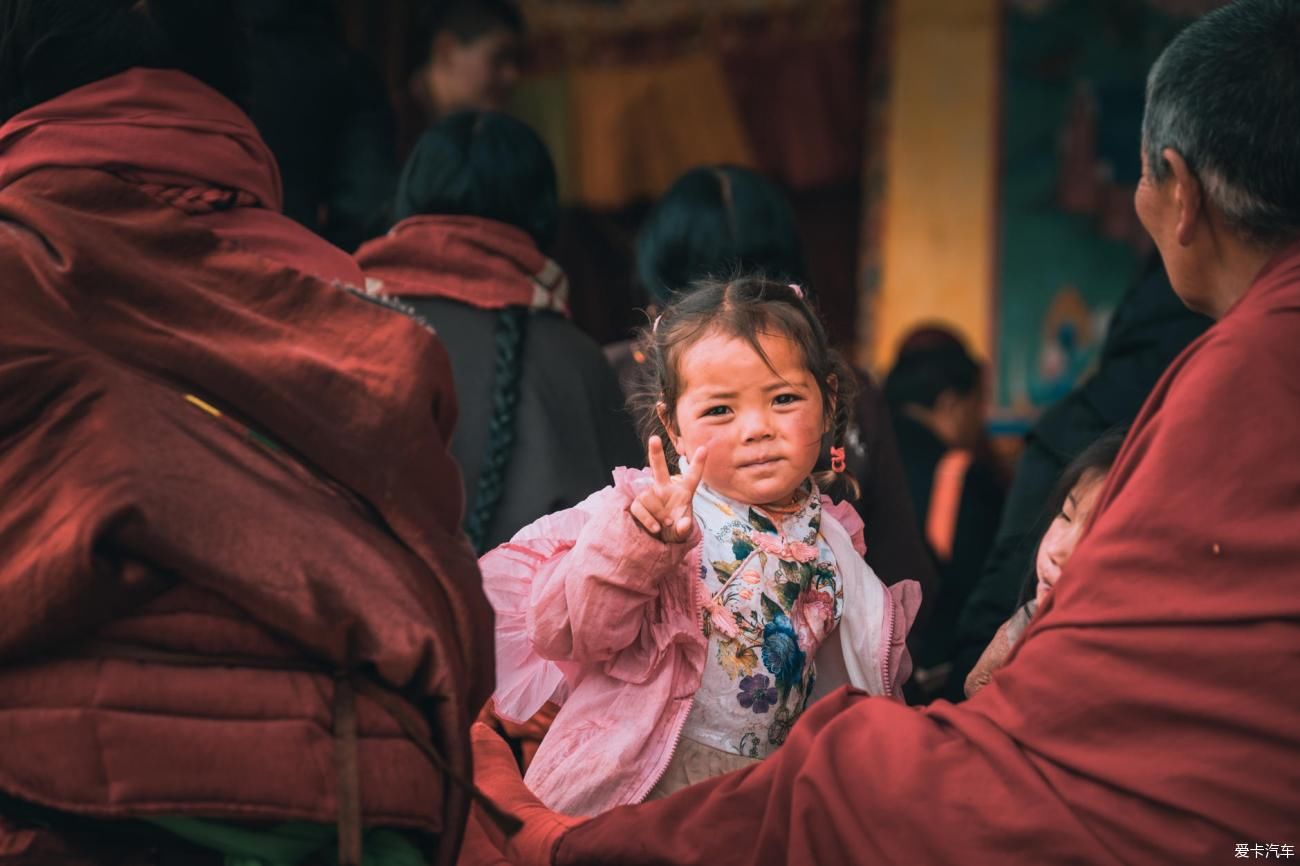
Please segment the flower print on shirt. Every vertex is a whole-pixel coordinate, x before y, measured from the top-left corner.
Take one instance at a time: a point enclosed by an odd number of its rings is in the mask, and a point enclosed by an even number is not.
[[[792,686],[803,681],[805,654],[801,647],[790,617],[765,594],[761,601],[764,613],[768,620],[763,629],[763,640],[762,659],[765,667],[774,675],[783,705]]]
[[[834,592],[817,589],[810,589],[803,592],[796,598],[790,618],[801,646],[819,646],[834,625],[837,605]]]
[[[701,484],[695,502],[696,519],[705,536],[700,575],[704,588],[700,601],[701,625],[709,644],[705,675],[683,734],[698,741],[737,753],[761,758],[781,743],[807,703],[814,675],[812,657],[837,624],[843,590],[832,552],[820,533],[821,501],[813,485],[794,512],[769,516],[753,507],[728,501]]]
[[[740,691],[737,697],[738,702],[741,706],[759,714],[768,712],[769,708],[776,703],[778,696],[777,689],[769,685],[769,678],[762,673],[742,678],[739,684]]]

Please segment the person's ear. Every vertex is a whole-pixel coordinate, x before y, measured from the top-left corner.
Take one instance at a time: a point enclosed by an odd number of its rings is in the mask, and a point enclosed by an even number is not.
[[[1172,148],[1165,148],[1161,153],[1172,173],[1174,203],[1177,209],[1178,219],[1176,230],[1176,236],[1179,243],[1184,246],[1188,246],[1204,213],[1204,198],[1202,185],[1182,155]]]
[[[681,455],[680,441],[680,437],[668,413],[668,407],[662,400],[656,403],[655,410],[660,422],[660,425],[667,434],[672,445],[677,454]]]

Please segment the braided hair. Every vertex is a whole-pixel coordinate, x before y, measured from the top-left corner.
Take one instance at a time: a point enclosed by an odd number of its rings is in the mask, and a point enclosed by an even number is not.
[[[770,366],[770,362],[760,342],[760,334],[780,334],[798,345],[807,367],[818,386],[828,419],[830,447],[842,447],[850,424],[857,384],[856,377],[840,355],[830,347],[823,325],[803,293],[795,286],[757,274],[722,280],[703,279],[690,284],[639,339],[650,370],[646,383],[632,399],[645,436],[660,435],[670,465],[677,466],[677,457],[668,428],[676,428],[675,414],[683,379],[678,365],[683,352],[700,339],[711,334],[721,334],[743,340]],[[854,499],[859,488],[850,473],[831,470],[813,475],[819,487],[826,490],[841,479]]]
[[[498,314],[495,333],[496,353],[491,404],[493,412],[489,426],[488,439],[478,481],[467,512],[466,531],[475,550],[480,553],[485,551],[488,531],[504,492],[507,473],[513,456],[516,433],[516,413],[522,376],[522,354],[527,331],[529,311],[526,307],[507,307]]]
[[[544,253],[553,242],[559,217],[556,174],[550,155],[538,134],[522,121],[501,113],[468,111],[447,116],[423,134],[403,169],[394,204],[394,216],[398,221],[417,214],[464,215],[500,222],[525,231]],[[502,497],[517,436],[517,409],[523,375],[522,359],[531,310],[518,305],[497,312],[495,327],[495,356],[488,440],[466,516],[466,531],[476,550],[482,553]]]

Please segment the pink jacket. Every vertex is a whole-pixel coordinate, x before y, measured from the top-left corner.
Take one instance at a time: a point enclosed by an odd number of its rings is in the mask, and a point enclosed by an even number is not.
[[[564,704],[527,771],[526,783],[549,807],[569,814],[590,815],[643,800],[666,770],[702,678],[707,646],[698,615],[701,538],[698,528],[686,543],[666,545],[643,531],[626,511],[640,485],[649,483],[649,470],[618,469],[612,484],[573,508],[541,518],[480,560],[486,591],[497,615],[497,687],[494,697],[496,712],[508,719],[524,722],[551,699]],[[848,683],[874,694],[898,695],[911,667],[903,642],[920,603],[919,584],[908,580],[887,589],[863,562],[862,522],[850,506],[824,500],[822,532],[841,564],[846,596],[839,640],[828,639],[817,654],[818,678],[814,699]]]

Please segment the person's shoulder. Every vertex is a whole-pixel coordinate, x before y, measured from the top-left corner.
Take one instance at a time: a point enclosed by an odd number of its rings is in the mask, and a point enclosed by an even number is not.
[[[1297,373],[1300,369],[1300,309],[1292,311],[1272,311],[1245,316],[1235,321],[1223,321],[1209,331],[1171,367],[1165,404],[1175,400],[1192,405],[1211,403],[1222,405],[1247,405],[1270,399],[1270,395],[1295,395]]]

